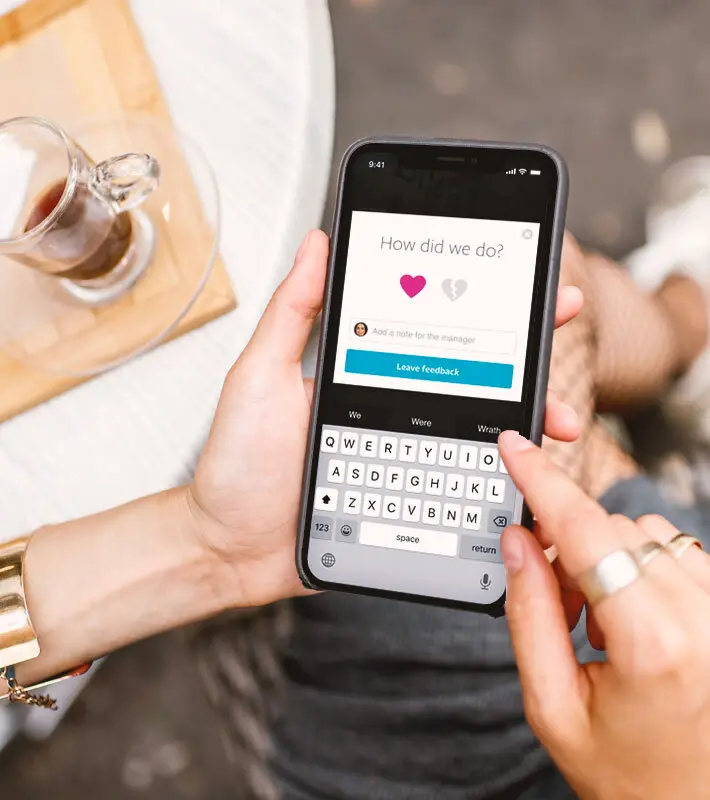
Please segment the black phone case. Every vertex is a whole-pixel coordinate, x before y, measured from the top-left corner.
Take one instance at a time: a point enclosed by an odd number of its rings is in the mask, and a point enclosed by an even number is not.
[[[313,459],[325,344],[328,327],[331,295],[342,206],[344,180],[348,162],[362,146],[374,144],[407,144],[525,150],[543,152],[553,160],[558,172],[558,191],[554,213],[548,275],[544,304],[542,330],[531,426],[528,437],[537,444],[541,443],[544,423],[545,403],[549,373],[557,294],[568,191],[568,174],[565,162],[555,150],[544,145],[472,140],[438,139],[421,139],[414,137],[371,137],[354,141],[344,153],[340,164],[336,205],[334,211],[329,262],[325,292],[311,415],[303,482],[296,553],[296,564],[301,581],[306,588],[314,590],[332,590],[469,610],[497,617],[504,616],[506,592],[493,604],[469,603],[391,591],[320,582],[310,572],[305,558],[307,505]],[[527,528],[532,526],[532,515],[525,504],[521,521]]]

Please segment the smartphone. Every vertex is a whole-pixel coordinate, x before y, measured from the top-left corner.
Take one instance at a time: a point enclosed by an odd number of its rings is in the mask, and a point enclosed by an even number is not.
[[[531,516],[498,455],[497,436],[505,429],[514,429],[537,442],[541,440],[567,194],[567,172],[561,156],[544,146],[474,141],[372,139],[356,142],[346,152],[341,167],[303,488],[297,555],[299,573],[305,586],[465,607],[497,616],[503,613],[506,587],[499,537],[509,523],[531,524]]]

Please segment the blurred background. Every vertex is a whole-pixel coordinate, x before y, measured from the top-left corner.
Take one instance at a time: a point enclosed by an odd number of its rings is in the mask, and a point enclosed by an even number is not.
[[[336,67],[335,155],[323,225],[329,228],[335,174],[340,153],[352,139],[377,133],[545,142],[562,152],[572,174],[568,225],[583,243],[620,257],[642,241],[645,202],[654,180],[671,160],[710,151],[710,49],[707,45],[710,5],[699,0],[648,0],[642,3],[620,3],[610,0],[345,0],[330,0]],[[18,737],[0,754],[1,796],[20,800],[93,798],[97,800],[234,797],[233,772],[213,711],[207,705],[186,634],[179,632],[135,646],[110,658],[82,693],[53,736],[39,744]]]

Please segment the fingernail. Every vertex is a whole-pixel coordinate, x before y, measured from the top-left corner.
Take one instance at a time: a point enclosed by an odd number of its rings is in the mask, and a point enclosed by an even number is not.
[[[517,431],[508,430],[500,434],[499,439],[499,444],[509,453],[515,453],[524,451],[532,448],[535,446],[529,440],[522,436]]]
[[[305,236],[302,241],[297,251],[295,258],[295,263],[298,263],[300,261],[307,250],[310,237],[312,232],[310,230]]]
[[[575,285],[571,285],[566,288],[573,290],[578,295],[582,302],[584,302],[585,296],[584,298],[584,293],[581,287]]]
[[[523,566],[524,556],[524,550],[522,542],[520,538],[520,533],[514,529],[509,529],[504,532],[501,539],[501,553],[505,569],[508,576],[513,576],[520,572]]]
[[[579,418],[577,413],[575,409],[570,405],[564,402],[560,402],[560,406],[564,414],[567,418],[568,423],[572,424],[576,424]]]

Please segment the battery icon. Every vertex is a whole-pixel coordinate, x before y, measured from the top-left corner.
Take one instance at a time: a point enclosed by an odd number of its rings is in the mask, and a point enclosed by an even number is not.
[[[541,170],[531,170],[530,173],[532,175],[541,175]]]

